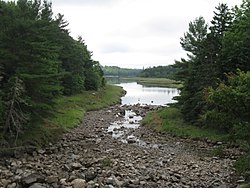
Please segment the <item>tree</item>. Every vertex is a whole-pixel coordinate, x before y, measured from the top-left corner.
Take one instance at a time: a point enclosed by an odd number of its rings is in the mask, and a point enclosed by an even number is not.
[[[26,111],[26,109],[25,109],[28,105],[25,94],[25,90],[23,82],[18,76],[14,76],[9,79],[7,90],[5,91],[7,95],[6,95],[4,100],[5,110],[5,121],[3,129],[3,135],[6,140],[9,140],[13,138],[15,139],[15,145],[17,139],[19,135],[24,129],[25,125],[28,121],[29,119],[29,115]]]
[[[182,74],[186,75],[181,77],[184,82],[184,86],[181,90],[181,95],[175,98],[178,100],[178,105],[184,115],[184,118],[189,121],[193,121],[196,120],[202,108],[202,103],[199,101],[202,97],[202,83],[201,85],[202,78],[201,69],[202,71],[203,56],[202,52],[204,51],[204,42],[206,38],[207,34],[207,25],[205,22],[204,18],[200,17],[189,23],[189,31],[185,33],[183,38],[181,38],[181,42],[182,48],[192,54],[188,54],[189,60],[182,59],[181,61],[176,61],[175,68],[179,68],[180,71],[177,72],[179,78]]]
[[[237,74],[232,74],[234,73],[227,74],[227,82],[221,82],[218,87],[214,89],[210,87],[207,89],[206,96],[206,101],[208,106],[211,106],[210,110],[206,111],[203,116],[203,123],[207,126],[212,127],[216,129],[225,131],[230,133],[239,138],[249,140],[250,136],[250,91],[250,72],[243,72],[238,70]]]
[[[225,33],[225,37],[223,39],[223,60],[221,70],[226,73],[233,71],[231,72],[236,72],[237,68],[243,71],[250,71],[250,28],[250,2],[248,1],[243,1],[243,3],[240,8],[238,7],[235,8],[234,11],[235,18],[229,30]]]
[[[207,33],[207,28],[208,26],[205,21],[203,17],[199,17],[194,20],[194,21],[189,23],[189,27],[188,32],[184,33],[184,38],[183,36],[180,40],[182,41],[180,43],[183,49],[188,52],[192,52],[190,53],[195,56],[198,55],[202,47],[202,42],[205,37],[206,37]]]

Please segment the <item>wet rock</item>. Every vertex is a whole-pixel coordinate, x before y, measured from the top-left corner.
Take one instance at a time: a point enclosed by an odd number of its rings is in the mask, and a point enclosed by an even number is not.
[[[136,143],[136,137],[131,135],[127,137],[127,142],[130,143]]]

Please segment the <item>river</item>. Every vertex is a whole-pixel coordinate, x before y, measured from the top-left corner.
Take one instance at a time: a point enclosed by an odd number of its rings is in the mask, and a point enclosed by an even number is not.
[[[128,83],[125,83],[115,84],[122,87],[127,92],[125,96],[121,98],[122,102],[122,104],[127,104],[129,105],[138,104],[138,103],[142,105],[148,104],[155,105],[167,105],[168,103],[172,103],[177,102],[172,98],[179,95],[179,90],[175,88],[159,87],[151,87],[139,84],[136,82],[126,82]]]

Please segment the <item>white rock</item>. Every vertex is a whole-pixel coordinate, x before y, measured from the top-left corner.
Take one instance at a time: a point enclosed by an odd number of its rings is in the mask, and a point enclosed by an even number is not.
[[[86,186],[86,181],[82,179],[76,179],[72,181],[71,184],[73,187],[74,188],[85,188]]]

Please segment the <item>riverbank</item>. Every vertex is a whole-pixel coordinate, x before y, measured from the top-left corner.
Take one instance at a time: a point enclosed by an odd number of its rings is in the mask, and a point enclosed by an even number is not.
[[[209,155],[209,151],[214,146],[198,140],[184,139],[163,134],[158,133],[144,126],[133,129],[132,127],[125,130],[126,138],[131,142],[124,142],[122,139],[113,137],[113,133],[124,129],[124,127],[114,129],[110,133],[108,129],[112,123],[122,121],[124,112],[132,110],[143,116],[150,111],[158,107],[144,106],[123,106],[117,105],[95,111],[86,112],[85,117],[80,126],[70,130],[55,144],[50,144],[45,148],[30,152],[15,158],[0,159],[0,166],[1,172],[0,183],[0,187],[14,187],[18,186],[35,188],[62,187],[105,187],[109,188],[118,187],[123,187],[148,188],[157,187],[161,188],[166,187],[237,187],[239,179],[235,176],[232,166],[234,159],[230,158],[221,158]],[[138,138],[132,142],[131,137]]]
[[[86,112],[99,109],[119,103],[120,103],[121,97],[124,93],[123,89],[121,87],[110,85],[106,85],[106,87],[101,89],[97,91],[86,91],[80,94],[75,95],[71,96],[63,96],[55,100],[55,106],[54,110],[50,115],[45,117],[41,116],[40,119],[33,122],[29,129],[25,130],[25,133],[20,136],[17,142],[17,146],[13,148],[0,148],[0,155],[5,153],[10,154],[15,152],[19,150],[26,150],[27,147],[35,148],[45,146],[49,143],[54,142],[61,138],[62,134],[71,129],[77,126],[81,123],[84,116]]]
[[[173,88],[180,88],[182,87],[182,83],[179,81],[169,79],[165,78],[153,78],[137,77],[123,77],[119,79],[129,81],[135,81],[140,84],[147,86],[153,86]]]
[[[236,170],[237,174],[245,177],[245,181],[248,182],[250,181],[250,155],[249,157],[250,152],[249,145],[243,140],[233,140],[232,142],[232,137],[228,134],[223,133],[217,131],[213,129],[204,128],[200,128],[196,126],[186,124],[183,120],[183,118],[179,110],[173,107],[167,107],[147,114],[147,116],[143,119],[142,124],[158,132],[186,139],[199,140],[215,146],[210,150],[210,154],[222,158],[227,158],[233,156],[235,157],[234,166],[235,171]],[[247,186],[250,187],[250,184]]]

